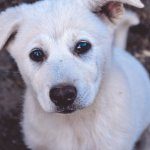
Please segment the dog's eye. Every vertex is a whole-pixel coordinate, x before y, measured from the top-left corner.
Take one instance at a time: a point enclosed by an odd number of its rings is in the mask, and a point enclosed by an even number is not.
[[[89,41],[82,40],[80,41],[76,44],[74,52],[79,55],[82,54],[86,53],[87,52],[91,49],[92,46],[91,43],[87,42]]]
[[[46,56],[41,48],[36,48],[32,49],[32,50],[30,54],[30,58],[34,61],[37,62],[41,62],[45,60]]]

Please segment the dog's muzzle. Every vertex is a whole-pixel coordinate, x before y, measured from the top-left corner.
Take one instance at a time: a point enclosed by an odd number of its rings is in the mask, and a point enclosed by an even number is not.
[[[63,84],[59,84],[61,85],[58,85],[54,87],[50,90],[49,95],[51,100],[56,106],[58,110],[58,112],[63,113],[70,113],[74,111],[75,111],[72,106],[77,96],[77,91],[76,87],[75,87],[71,85]]]

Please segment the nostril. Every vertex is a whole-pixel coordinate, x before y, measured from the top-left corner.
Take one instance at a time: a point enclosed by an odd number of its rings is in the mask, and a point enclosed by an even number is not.
[[[73,104],[73,103],[77,96],[77,91],[75,87],[71,85],[66,85],[60,84],[62,85],[58,85],[54,87],[51,89],[49,94],[50,96],[50,98],[55,105],[61,107],[66,107],[72,104]]]

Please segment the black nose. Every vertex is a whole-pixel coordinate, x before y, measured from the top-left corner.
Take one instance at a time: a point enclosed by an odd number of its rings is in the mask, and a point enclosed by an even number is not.
[[[58,85],[54,87],[51,89],[49,94],[52,101],[52,103],[53,101],[55,105],[61,107],[66,107],[72,105],[75,100],[77,96],[77,91],[75,87],[71,85],[70,85],[60,84],[62,85]]]

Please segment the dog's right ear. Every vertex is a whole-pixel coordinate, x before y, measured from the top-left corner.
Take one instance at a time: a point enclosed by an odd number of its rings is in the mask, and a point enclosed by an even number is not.
[[[93,12],[99,16],[103,19],[109,19],[111,22],[116,23],[121,17],[124,11],[123,6],[125,4],[131,5],[139,8],[143,8],[144,7],[143,3],[139,0],[82,0],[83,4],[86,6]]]
[[[20,13],[18,7],[13,7],[15,8],[10,8],[5,11],[0,13],[0,50],[1,50],[8,45],[12,38],[17,32],[21,21]]]

